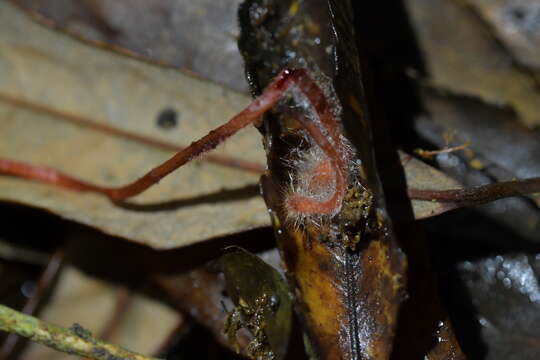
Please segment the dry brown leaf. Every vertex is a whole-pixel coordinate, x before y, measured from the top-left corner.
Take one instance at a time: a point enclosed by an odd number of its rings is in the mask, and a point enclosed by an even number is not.
[[[91,119],[95,121],[155,138],[186,144],[200,137],[232,116],[250,102],[248,97],[183,74],[173,69],[160,68],[83,44],[73,39],[35,24],[12,6],[2,1],[0,5],[0,94]],[[98,228],[107,233],[119,236],[160,249],[179,247],[214,237],[268,225],[269,221],[263,201],[258,197],[258,176],[203,162],[188,165],[133,201],[136,205],[131,209],[117,207],[101,196],[80,193],[0,176],[0,199],[47,209],[63,217]],[[0,102],[0,156],[36,164],[51,166],[90,181],[106,185],[120,185],[136,178],[169,157],[171,153],[78,126],[56,117]],[[264,158],[259,136],[254,129],[247,129],[216,152],[262,163]],[[179,112],[179,126],[173,130],[162,130],[156,124],[156,117],[164,108],[174,107]]]
[[[512,106],[527,125],[540,124],[540,97],[534,77],[516,67],[510,55],[504,51],[471,9],[449,0],[408,0],[405,1],[421,50],[424,54],[427,69],[432,85],[448,90],[454,93],[477,97],[491,103]]]
[[[114,316],[117,288],[105,282],[91,278],[81,273],[76,269],[68,267],[64,269],[54,295],[49,304],[39,315],[40,319],[64,326],[69,327],[76,323],[91,331],[97,337],[109,321]],[[180,315],[164,305],[137,294],[132,294],[129,303],[129,307],[109,340],[113,343],[141,353],[151,354],[158,350],[169,335],[178,325],[181,320]],[[22,357],[28,359],[74,359],[71,355],[63,354],[39,344],[30,343]]]
[[[536,0],[465,0],[469,3],[474,6],[477,10],[495,31],[497,37],[501,40],[505,47],[511,50],[516,60],[525,66],[530,67],[535,70],[540,70],[540,3]]]

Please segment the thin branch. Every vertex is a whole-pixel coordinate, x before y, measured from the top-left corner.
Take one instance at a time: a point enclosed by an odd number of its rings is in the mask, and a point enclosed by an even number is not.
[[[56,325],[50,324],[28,315],[23,314],[0,304],[0,330],[17,334],[60,351],[75,355],[82,356],[98,360],[122,359],[131,360],[158,360],[155,358],[147,357],[99,340],[92,337],[89,331],[76,324],[69,329],[63,328]]]
[[[171,331],[166,338],[154,353],[157,356],[164,354],[167,352],[182,339],[190,329],[190,327],[185,318],[181,318],[178,322],[177,326]]]
[[[448,203],[454,208],[484,204],[485,203],[508,197],[529,195],[536,193],[540,193],[540,177],[528,179],[502,182],[470,188],[451,190],[423,190],[411,188],[408,189],[409,197],[414,200],[435,201],[437,202]]]
[[[61,269],[64,262],[64,254],[62,250],[57,250],[50,258],[45,269],[42,273],[32,294],[22,309],[22,313],[28,315],[33,315],[43,301],[52,284],[57,277]],[[20,338],[16,334],[12,333],[5,340],[0,349],[0,359],[8,359],[18,344]]]
[[[99,337],[104,340],[109,340],[112,336],[118,329],[122,321],[125,317],[132,304],[132,292],[128,287],[122,286],[116,289],[115,300],[115,304],[112,315],[103,330],[100,332]]]
[[[433,158],[433,156],[444,153],[450,153],[458,151],[467,149],[470,145],[470,142],[467,142],[463,144],[458,146],[450,147],[446,147],[442,149],[429,151],[429,150],[420,149],[416,149],[415,148],[414,153],[423,158],[428,160]]]

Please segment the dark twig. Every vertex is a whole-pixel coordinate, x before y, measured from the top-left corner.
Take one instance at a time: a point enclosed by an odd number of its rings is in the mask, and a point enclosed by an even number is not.
[[[132,294],[130,289],[126,287],[122,286],[116,290],[115,299],[115,304],[112,315],[102,331],[99,333],[99,338],[106,341],[110,340],[115,331],[116,331],[130,308],[132,298]]]
[[[450,203],[455,208],[482,204],[504,198],[508,197],[529,195],[536,193],[540,193],[540,177],[528,179],[502,182],[465,189],[447,190],[422,190],[410,188],[408,190],[409,197],[414,200],[437,201],[437,202]]]
[[[51,256],[47,265],[41,275],[31,296],[26,303],[22,310],[22,313],[28,315],[33,315],[37,309],[42,303],[47,293],[60,271],[64,262],[64,254],[60,249]],[[11,333],[5,340],[0,349],[0,359],[9,359],[14,349],[15,349],[20,338],[17,334]]]
[[[161,356],[174,346],[183,335],[190,330],[185,318],[181,318],[178,323],[154,353],[155,356]]]
[[[112,338],[113,334],[117,331],[120,325],[131,305],[132,294],[130,289],[124,286],[116,288],[115,299],[115,305],[111,316],[100,333],[98,337],[104,341],[108,341]],[[85,359],[90,359],[88,358],[82,358]]]

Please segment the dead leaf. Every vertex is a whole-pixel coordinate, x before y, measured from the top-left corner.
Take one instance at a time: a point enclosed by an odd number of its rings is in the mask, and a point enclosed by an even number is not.
[[[1,2],[0,7],[0,95],[21,100],[159,139],[188,144],[222,123],[249,103],[248,97],[183,74],[175,70],[157,67],[91,47],[38,25],[7,3]],[[188,165],[133,201],[131,209],[115,206],[103,197],[75,192],[0,176],[0,199],[47,209],[63,217],[98,228],[103,231],[160,249],[179,247],[210,238],[268,225],[269,221],[264,204],[258,196],[258,176],[235,170],[202,162]],[[169,157],[172,153],[94,131],[65,121],[56,117],[0,102],[1,156],[35,164],[51,166],[87,180],[106,185],[120,185],[134,179]],[[259,135],[249,128],[216,152],[262,163],[264,158]],[[162,130],[156,124],[156,117],[162,110],[173,107],[178,112],[179,124],[175,130]]]
[[[511,50],[515,58],[523,65],[540,71],[540,3],[536,0],[465,0],[475,7],[479,13],[489,24],[494,29],[497,36],[508,49]]]
[[[440,171],[407,154],[400,152],[401,160],[405,170],[406,181],[409,187],[424,190],[445,190],[462,188],[459,182],[449,177]],[[434,216],[449,210],[447,204],[439,202],[413,200],[412,205],[415,218],[420,219]]]
[[[421,49],[424,54],[430,84],[458,94],[478,97],[485,101],[499,105],[509,105],[519,113],[522,121],[529,125],[540,124],[540,97],[534,77],[516,67],[510,55],[504,51],[477,18],[476,14],[469,8],[448,0],[407,0],[405,2]]]
[[[49,304],[40,314],[40,319],[67,327],[72,326],[75,322],[80,324],[97,336],[103,329],[103,327],[113,315],[115,308],[116,287],[102,281],[90,278],[73,268],[65,268],[63,272],[54,295]],[[111,342],[138,352],[150,354],[158,350],[167,337],[178,324],[181,318],[179,314],[164,305],[140,295],[132,294],[129,307],[110,340]],[[63,354],[39,344],[31,343],[25,351],[22,358],[35,359],[73,359],[71,355]]]
[[[243,91],[247,91],[241,59],[236,44],[238,34],[236,14],[240,0],[223,0],[219,1],[209,0],[165,0],[157,1],[135,0],[118,0],[114,1],[102,0],[81,1],[61,0],[14,0],[15,3],[46,18],[56,26],[89,40],[100,41],[127,49],[149,60],[156,61],[191,70],[205,78],[214,80],[231,88]]]

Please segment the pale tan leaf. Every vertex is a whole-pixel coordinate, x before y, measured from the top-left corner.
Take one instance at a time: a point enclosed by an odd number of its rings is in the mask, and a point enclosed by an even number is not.
[[[249,97],[184,74],[174,69],[157,67],[80,43],[74,39],[38,25],[7,3],[0,2],[0,95],[20,100],[144,135],[181,144],[188,144],[222,123],[244,107],[249,101]],[[77,193],[4,176],[0,177],[0,200],[16,202],[46,209],[63,217],[98,228],[105,232],[162,249],[180,247],[210,238],[268,225],[269,221],[263,202],[258,195],[258,175],[198,161],[181,169],[147,192],[133,199],[132,208],[120,208],[101,196]],[[120,185],[133,180],[172,155],[168,152],[70,123],[58,117],[30,110],[0,100],[0,156],[35,164],[51,166],[86,180],[105,185]],[[247,129],[216,152],[262,163],[264,158],[259,134],[253,129]],[[170,106],[179,112],[179,123],[176,129],[166,131],[156,126],[156,116]]]
[[[459,182],[449,177],[440,171],[428,165],[423,162],[404,153],[400,152],[401,161],[404,167],[407,184],[409,188],[413,188],[421,190],[443,190],[458,189],[462,187]],[[452,209],[453,208],[442,202],[413,200],[412,205],[415,218],[420,219],[437,215]]]

